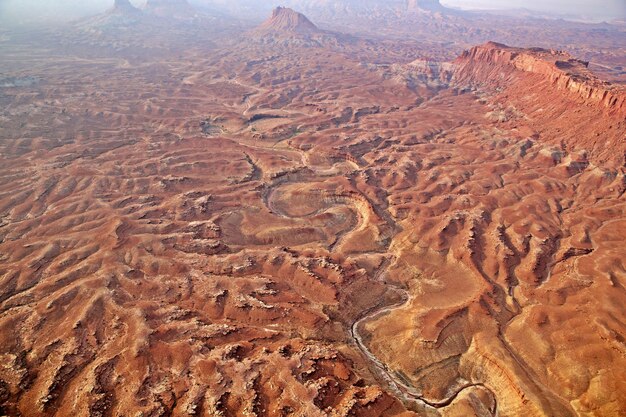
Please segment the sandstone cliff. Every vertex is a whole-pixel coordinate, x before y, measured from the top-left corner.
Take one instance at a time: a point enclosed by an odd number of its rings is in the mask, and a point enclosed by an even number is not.
[[[543,142],[560,145],[563,151],[584,151],[594,164],[603,164],[616,168],[624,165],[625,143],[623,133],[626,126],[626,88],[599,80],[588,68],[588,63],[574,58],[565,52],[535,48],[527,49],[515,48],[492,42],[467,50],[454,61],[453,83],[459,86],[469,86],[486,93],[501,114],[500,121],[515,124],[515,119],[524,118]]]
[[[611,113],[626,116],[626,90],[599,80],[588,70],[588,63],[574,58],[566,52],[534,48],[530,49],[513,48],[502,44],[490,42],[464,52],[455,62],[458,66],[457,79],[483,83],[494,84],[511,76],[517,72],[529,73],[546,78],[555,89],[582,99],[586,104],[593,105],[599,104]]]

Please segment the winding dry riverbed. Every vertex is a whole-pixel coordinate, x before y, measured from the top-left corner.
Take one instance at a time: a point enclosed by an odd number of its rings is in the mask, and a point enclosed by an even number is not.
[[[489,410],[492,415],[496,415],[497,409],[497,405],[496,398],[488,387],[481,383],[475,383],[469,382],[458,387],[452,394],[440,401],[433,401],[424,397],[422,393],[413,386],[407,384],[395,375],[394,371],[391,369],[371,352],[364,341],[359,329],[361,325],[369,321],[372,321],[394,310],[405,307],[410,303],[412,298],[407,291],[398,289],[398,291],[402,291],[402,297],[401,301],[390,305],[385,305],[382,303],[365,312],[360,318],[355,321],[351,327],[351,335],[357,346],[364,356],[378,372],[377,373],[384,381],[392,392],[405,402],[410,403],[417,403],[418,406],[434,409],[440,409],[450,405],[463,391],[473,388],[482,389],[488,391],[494,399],[493,407]]]

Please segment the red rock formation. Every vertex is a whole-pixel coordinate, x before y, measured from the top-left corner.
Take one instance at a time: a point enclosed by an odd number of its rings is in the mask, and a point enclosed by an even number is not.
[[[456,66],[454,78],[459,85],[469,85],[493,94],[496,103],[529,120],[529,124],[541,134],[543,142],[559,144],[567,150],[587,150],[593,163],[606,163],[615,167],[624,165],[623,129],[626,124],[626,88],[601,81],[587,68],[588,63],[574,58],[565,52],[535,48],[529,49],[515,48],[492,42],[467,50],[454,62]]]
[[[607,108],[609,112],[626,116],[626,93],[623,89],[598,80],[588,69],[588,63],[574,58],[566,52],[540,49],[528,49],[514,48],[501,44],[490,42],[484,45],[477,46],[463,53],[455,62],[461,66],[459,73],[460,78],[477,80],[483,82],[488,80],[485,76],[485,66],[499,69],[506,68],[545,76],[559,90],[568,92],[583,98],[587,104],[597,103]]]
[[[216,31],[213,47],[194,25],[167,25],[167,19],[141,19],[141,48],[125,48],[121,34],[100,48],[101,33],[128,33],[109,22],[135,27],[117,16],[97,21],[100,32],[58,33],[71,42],[59,49],[58,38],[2,42],[7,58],[0,61],[0,100],[0,365],[0,416],[333,416],[340,417],[495,416],[617,416],[626,406],[626,360],[623,336],[626,332],[626,216],[624,171],[596,161],[626,153],[626,127],[615,111],[553,84],[540,58],[518,69],[504,51],[440,66],[426,60],[388,66],[369,62],[406,62],[421,46],[397,41],[346,42],[328,47],[318,41],[334,34],[275,36],[288,42],[253,42]],[[183,34],[188,43],[159,53],[163,41]],[[145,63],[136,57],[145,48]]]
[[[270,33],[308,34],[313,33],[320,32],[316,25],[311,22],[307,17],[302,14],[297,12],[292,9],[283,7],[277,7],[272,11],[272,16],[261,25],[258,29],[259,32]]]

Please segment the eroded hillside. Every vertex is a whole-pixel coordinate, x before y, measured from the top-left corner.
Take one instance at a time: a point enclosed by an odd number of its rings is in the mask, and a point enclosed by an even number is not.
[[[618,416],[626,411],[625,269],[626,204],[624,90],[595,80],[582,63],[550,51],[519,50],[492,43],[468,51],[452,64],[380,66],[363,60],[385,46],[327,34],[314,42],[302,41],[296,29],[274,41],[252,30],[218,48],[215,41],[132,65],[119,51],[95,61],[55,55],[52,51],[6,53],[7,78],[0,82],[0,353],[0,408],[8,416],[192,416],[439,416]]]

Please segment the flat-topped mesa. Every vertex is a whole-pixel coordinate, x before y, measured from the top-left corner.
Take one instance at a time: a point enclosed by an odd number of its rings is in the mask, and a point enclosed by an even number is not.
[[[491,42],[466,51],[454,61],[452,83],[460,87],[477,87],[487,92],[495,109],[507,109],[498,117],[498,121],[516,123],[517,118],[539,135],[543,143],[554,145],[569,151],[584,151],[594,165],[609,169],[617,169],[624,166],[626,155],[626,87],[601,81],[587,67],[588,63],[574,58],[565,52],[535,48],[527,49],[509,47],[504,45]]]
[[[269,34],[271,33],[280,34],[306,34],[321,33],[320,29],[305,16],[289,8],[283,7],[277,7],[272,11],[272,16],[263,23],[257,28],[257,32]]]
[[[109,11],[110,14],[138,14],[142,11],[132,5],[129,0],[115,0],[113,7]]]
[[[475,82],[489,85],[498,84],[503,78],[511,75],[508,71],[517,71],[533,74],[544,77],[558,90],[563,91],[583,99],[586,104],[593,104],[602,106],[612,113],[626,116],[626,89],[599,80],[588,68],[588,63],[574,58],[566,52],[536,48],[527,49],[510,47],[505,45],[493,42],[489,42],[483,45],[477,46],[465,52],[453,62],[457,65],[456,80]]]

